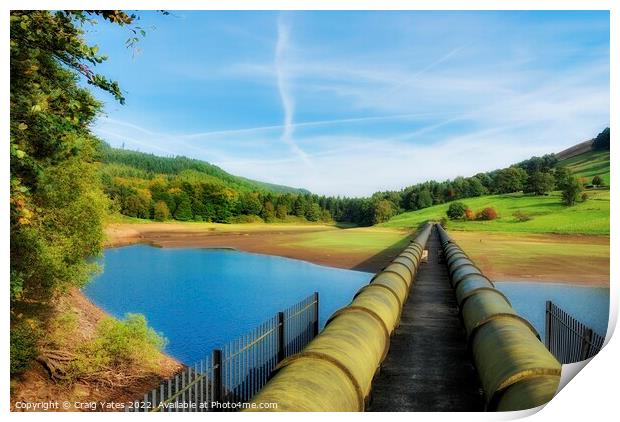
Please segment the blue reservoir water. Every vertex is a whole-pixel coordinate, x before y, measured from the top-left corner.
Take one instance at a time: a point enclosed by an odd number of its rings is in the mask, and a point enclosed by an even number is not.
[[[84,288],[84,293],[96,304],[115,317],[121,318],[127,313],[143,313],[150,325],[168,339],[167,352],[184,363],[191,364],[201,359],[214,348],[222,345],[245,333],[282,310],[300,301],[315,291],[319,292],[321,325],[336,310],[348,304],[357,290],[373,277],[370,273],[331,268],[291,259],[229,250],[199,249],[169,249],[140,245],[105,250],[103,262],[104,271]]]
[[[496,287],[506,295],[518,313],[532,323],[543,339],[545,332],[545,301],[550,300],[574,317],[591,328],[600,335],[605,336],[607,329],[609,314],[609,288],[595,287],[585,287],[555,283],[511,282],[495,282]]]

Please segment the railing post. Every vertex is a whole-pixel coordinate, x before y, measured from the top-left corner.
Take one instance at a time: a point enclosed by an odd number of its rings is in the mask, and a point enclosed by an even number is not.
[[[212,353],[213,377],[212,383],[213,393],[212,397],[214,402],[221,404],[222,402],[222,395],[223,391],[222,384],[222,351],[219,349],[214,349]],[[221,408],[212,409],[212,410],[221,411]]]
[[[545,325],[545,345],[549,351],[551,347],[551,325],[552,321],[551,320],[552,316],[551,311],[552,313],[552,302],[550,301],[546,301]]]
[[[584,336],[582,342],[581,354],[580,359],[582,361],[587,359],[590,352],[591,347],[591,343],[593,334],[593,330],[591,328],[587,328],[585,331]]]
[[[317,336],[319,333],[319,294],[318,292],[314,292],[314,315],[315,317],[313,323],[313,338]]]
[[[277,316],[278,334],[278,342],[277,359],[277,363],[280,363],[285,357],[285,331],[284,322],[285,324],[284,312],[278,312]]]

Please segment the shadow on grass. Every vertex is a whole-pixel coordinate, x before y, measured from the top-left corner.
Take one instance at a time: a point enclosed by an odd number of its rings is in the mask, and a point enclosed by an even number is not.
[[[514,210],[515,209],[538,208],[536,209],[554,210],[561,209],[565,208],[565,205],[558,201],[558,202],[539,203],[515,206]],[[539,197],[543,199],[543,196]]]
[[[604,162],[602,163],[597,163],[596,165],[592,165],[581,170],[582,173],[588,174],[605,173],[609,172],[609,164],[608,162]]]
[[[359,226],[353,223],[345,222],[335,222],[334,225],[336,228],[343,229],[347,229],[359,227]]]
[[[427,221],[420,223],[417,228],[413,230],[398,241],[392,244],[386,248],[351,268],[353,270],[371,272],[376,273],[380,271],[384,268],[405,249],[414,238],[419,230],[425,225]]]

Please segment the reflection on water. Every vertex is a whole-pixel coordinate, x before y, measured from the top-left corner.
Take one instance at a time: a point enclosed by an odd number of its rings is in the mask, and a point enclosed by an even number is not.
[[[104,271],[84,289],[85,294],[99,306],[116,317],[120,317],[129,312],[143,313],[151,326],[165,335],[169,341],[167,352],[189,365],[201,359],[213,348],[219,346],[245,333],[276,313],[296,303],[315,291],[319,291],[321,324],[334,312],[349,303],[356,291],[370,280],[373,274],[325,267],[298,260],[226,250],[202,249],[165,249],[142,245],[105,250]]]
[[[609,288],[595,287],[586,287],[554,283],[514,282],[496,282],[496,287],[508,297],[516,311],[522,316],[531,322],[543,339],[545,332],[545,301],[550,300],[563,309],[575,318],[591,328],[602,336],[606,335],[609,313]]]

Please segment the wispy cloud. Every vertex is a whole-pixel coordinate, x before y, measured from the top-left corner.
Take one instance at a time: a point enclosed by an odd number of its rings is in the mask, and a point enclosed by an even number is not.
[[[277,37],[274,62],[276,74],[278,90],[284,113],[283,131],[281,137],[290,147],[303,161],[307,165],[311,165],[308,155],[296,144],[293,138],[294,127],[293,120],[295,108],[295,103],[290,89],[285,56],[290,42],[290,28],[285,22],[281,13],[278,18],[277,27]]]
[[[185,33],[194,25],[173,28],[164,33],[171,38],[152,57],[174,53],[168,62],[194,77],[167,79],[147,65],[137,70],[129,65],[116,73],[133,76],[125,85],[132,87],[132,99],[141,103],[108,113],[111,117],[100,119],[95,129],[105,139],[149,152],[187,155],[210,161],[233,173],[256,179],[302,187],[324,194],[365,195],[381,189],[395,189],[430,178],[441,179],[497,168],[530,156],[557,151],[592,136],[609,123],[609,69],[608,18],[602,17],[547,13],[528,20],[528,14],[494,13],[401,13],[397,14],[365,13],[296,13],[218,16],[217,21],[231,28],[222,37],[221,28],[203,29],[199,38]],[[199,45],[185,45],[183,40],[201,40]],[[261,34],[260,40],[253,40],[252,33]]]
[[[389,90],[387,92],[385,96],[391,95],[397,92],[401,88],[411,84],[418,79],[427,72],[445,62],[460,51],[465,48],[465,44],[461,46],[453,49],[446,54],[428,64],[408,77],[398,83]]]
[[[409,120],[442,116],[450,113],[424,112],[419,113],[397,114],[378,116],[370,116],[350,118],[323,120],[290,123],[289,128],[293,131],[298,128],[322,127],[327,126],[334,126],[346,124],[352,124],[384,121]],[[284,124],[279,125],[274,125],[235,129],[218,130],[177,135],[181,139],[197,139],[215,137],[230,135],[250,135],[278,130],[282,130],[288,127]]]

